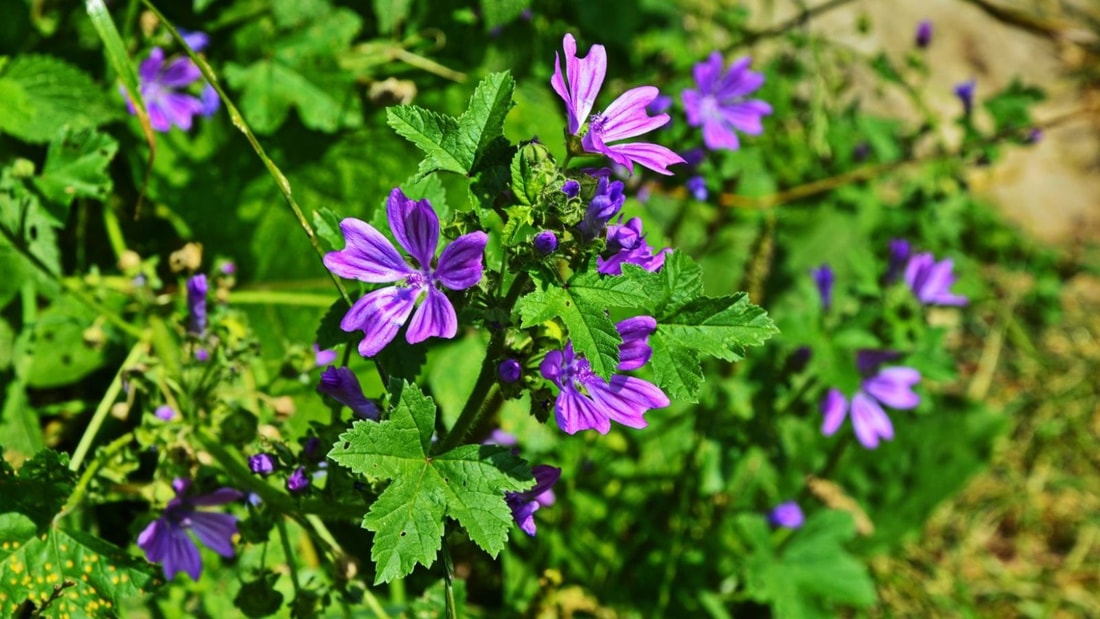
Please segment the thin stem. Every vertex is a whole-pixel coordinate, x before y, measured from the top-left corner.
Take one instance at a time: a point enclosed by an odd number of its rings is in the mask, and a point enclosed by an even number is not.
[[[68,293],[72,295],[110,323],[135,339],[141,339],[144,335],[143,331],[138,327],[126,322],[116,314],[107,308],[103,306],[81,289],[80,280],[66,279],[61,281],[62,285]]]
[[[289,568],[292,584],[296,598],[300,593],[300,586],[296,562],[294,558],[295,556],[292,549],[286,529],[286,524],[285,519],[278,519],[276,524],[287,564]]]
[[[63,509],[54,517],[53,522],[57,523],[74,510],[82,501],[92,480],[104,462],[108,460],[131,443],[134,436],[132,432],[117,438],[99,452],[98,456],[94,459],[81,476],[69,497]]]
[[[117,372],[106,393],[98,405],[73,455],[69,465],[71,471],[78,470],[94,441],[95,436],[109,412],[121,389],[122,377],[125,370],[136,362],[140,355],[145,352],[146,343],[142,341],[135,344]]]
[[[459,446],[480,417],[486,400],[496,383],[496,370],[495,363],[503,347],[505,330],[503,326],[492,334],[487,351],[473,389],[461,412],[459,417],[451,431],[439,442],[435,452],[443,453]],[[510,314],[513,306],[529,280],[529,276],[524,272],[516,276],[502,305],[503,311]]]
[[[815,478],[822,479],[828,479],[835,469],[838,464],[850,441],[847,434],[839,438],[828,455],[826,463],[818,474],[814,475]],[[807,483],[802,489],[798,496],[797,501],[803,503],[810,493],[810,487]]]
[[[204,78],[216,91],[224,104],[233,124],[246,138],[276,183],[308,239],[319,259],[323,259],[326,252],[322,248],[314,230],[293,196],[290,184],[286,177],[270,158],[233,102],[224,91],[216,75],[205,59],[188,46],[173,24],[162,14],[150,0],[142,0],[143,4],[160,19],[163,26],[168,30],[199,69]],[[333,283],[349,307],[352,301],[341,280],[334,274],[326,269]]]
[[[454,574],[453,563],[449,550],[449,546],[444,538],[442,545],[442,552],[445,570],[444,576],[445,596],[446,617],[449,619],[458,619],[457,607],[453,587]]]

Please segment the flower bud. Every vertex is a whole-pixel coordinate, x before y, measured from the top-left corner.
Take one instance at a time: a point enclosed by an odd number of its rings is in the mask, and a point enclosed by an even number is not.
[[[546,146],[535,141],[521,145],[513,161],[512,168],[512,190],[521,204],[530,205],[537,204],[542,193],[558,174],[556,165],[552,156]]]
[[[522,369],[520,363],[515,359],[511,358],[507,358],[498,365],[498,375],[501,381],[505,383],[515,383],[522,377]]]
[[[558,241],[554,232],[550,231],[542,231],[535,236],[533,243],[534,248],[540,255],[548,255],[556,251],[558,245]]]
[[[276,464],[274,457],[270,454],[266,453],[260,453],[250,457],[248,461],[249,467],[252,472],[263,476],[267,476],[274,472]]]
[[[303,492],[308,489],[311,483],[310,477],[306,474],[305,467],[299,466],[288,478],[286,484],[288,491],[295,494]]]

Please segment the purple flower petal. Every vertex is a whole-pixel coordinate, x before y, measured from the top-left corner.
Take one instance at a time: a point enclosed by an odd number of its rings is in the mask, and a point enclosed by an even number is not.
[[[330,367],[323,371],[317,388],[318,392],[329,396],[352,410],[358,417],[377,421],[380,417],[380,412],[376,404],[365,397],[360,384],[357,378],[350,368],[344,367]]]
[[[158,132],[168,132],[171,128],[171,124],[161,102],[153,100],[146,99],[146,110],[148,114],[151,127]]]
[[[880,439],[889,440],[893,439],[893,429],[890,420],[879,404],[872,398],[861,391],[857,391],[853,397],[851,407],[853,427],[857,438],[862,445],[870,450],[877,447]]]
[[[237,518],[229,514],[204,512],[193,512],[190,516],[191,528],[202,543],[222,556],[228,558],[232,558],[235,554],[231,538],[237,533]]]
[[[438,261],[438,265],[435,271],[435,276],[449,289],[458,291],[467,289],[477,284],[481,280],[483,272],[483,257],[488,238],[484,232],[479,231],[460,236],[445,247]]]
[[[201,72],[191,59],[185,56],[174,58],[164,69],[157,78],[160,85],[171,88],[179,88],[188,86],[202,78]]]
[[[373,291],[358,300],[341,321],[341,329],[347,332],[362,330],[365,336],[357,348],[363,357],[373,357],[392,341],[413,310],[420,289],[400,286],[392,286]]]
[[[594,429],[601,434],[607,434],[610,429],[610,418],[599,411],[593,401],[569,387],[562,389],[555,402],[555,418],[560,428],[566,433],[571,435],[581,430]]]
[[[642,428],[648,425],[643,415],[651,409],[667,407],[670,403],[666,395],[655,385],[641,379],[622,375],[613,375],[609,384],[593,381],[585,384],[592,398],[607,416],[613,421],[632,428]]]
[[[659,95],[659,89],[651,86],[642,86],[628,90],[618,97],[600,116],[603,122],[602,129],[594,135],[604,142],[611,142],[634,137],[647,133],[668,123],[670,118],[666,113],[650,117],[644,108]]]
[[[161,101],[161,108],[169,122],[186,131],[191,129],[193,116],[202,113],[202,105],[201,101],[192,96],[178,93],[166,92]]]
[[[177,572],[187,573],[194,581],[200,580],[202,569],[202,561],[197,546],[181,527],[170,527],[170,533],[165,537],[166,551],[162,561],[162,565],[166,580],[172,580]]]
[[[649,316],[639,316],[619,322],[616,327],[622,337],[623,341],[619,348],[620,356],[620,362],[617,369],[621,371],[627,371],[639,369],[647,363],[652,354],[652,349],[648,344],[648,337],[656,330],[657,324],[655,319]]]
[[[206,33],[199,31],[192,31],[177,27],[177,30],[183,40],[185,45],[197,53],[202,51],[209,44],[209,38]]]
[[[139,75],[141,83],[151,83],[157,80],[159,74],[164,61],[164,51],[159,47],[154,47],[150,52],[148,57],[141,64],[139,68]]]
[[[920,374],[916,369],[905,367],[890,367],[883,369],[875,376],[863,381],[861,388],[868,394],[887,406],[898,409],[908,409],[915,408],[920,402],[920,397],[912,391],[912,386],[920,381]]]
[[[772,526],[793,529],[800,528],[804,523],[804,515],[801,509],[797,503],[792,501],[779,504],[769,513],[768,518],[769,522]]]
[[[553,382],[560,388],[562,388],[561,377],[561,372],[564,359],[562,351],[555,350],[548,353],[540,365],[540,373],[544,378]]]
[[[394,188],[388,197],[386,204],[388,222],[398,243],[425,268],[430,267],[438,244],[439,236],[439,224],[438,217],[428,200],[414,201],[406,197],[400,188]]]
[[[214,87],[210,84],[206,83],[201,91],[200,98],[202,105],[201,115],[208,117],[214,115],[220,107],[220,98]]]
[[[827,393],[825,398],[822,403],[821,408],[824,418],[822,428],[822,433],[826,436],[830,436],[836,433],[843,422],[847,414],[848,403],[843,394],[835,388],[831,388]]]
[[[449,339],[453,338],[457,331],[457,317],[453,306],[449,299],[440,291],[434,287],[429,287],[427,297],[413,315],[406,334],[407,341],[411,344],[415,344],[434,336]]]
[[[640,142],[637,143],[616,144],[604,147],[607,149],[603,153],[617,163],[626,167],[633,174],[633,163],[637,163],[657,173],[671,176],[672,172],[668,170],[668,166],[685,162],[682,158],[671,149],[655,144]]]
[[[566,63],[565,75],[563,76],[559,55],[555,54],[555,69],[551,84],[556,93],[565,101],[567,108],[569,130],[571,134],[576,135],[590,113],[604,81],[607,63],[605,47],[601,45],[593,45],[585,58],[576,57],[576,42],[572,34],[567,33],[563,39],[563,46]]]
[[[346,246],[343,250],[327,253],[323,259],[325,266],[333,273],[339,276],[371,283],[392,283],[403,279],[413,271],[389,241],[370,224],[354,218],[347,218],[341,221],[340,226],[346,240]]]

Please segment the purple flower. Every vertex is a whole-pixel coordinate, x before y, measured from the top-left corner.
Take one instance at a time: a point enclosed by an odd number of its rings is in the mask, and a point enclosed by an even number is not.
[[[439,219],[428,200],[411,201],[396,187],[387,199],[387,215],[390,227],[399,244],[414,258],[417,268],[411,267],[384,236],[371,225],[354,218],[346,218],[339,224],[346,239],[346,249],[324,255],[324,263],[334,274],[370,283],[394,283],[365,295],[356,302],[341,321],[341,328],[347,332],[362,330],[365,335],[358,348],[361,355],[369,357],[377,354],[390,343],[412,313],[405,339],[412,345],[432,337],[454,338],[458,325],[454,306],[440,289],[465,290],[481,281],[483,270],[482,261],[488,238],[484,231],[473,232],[457,238],[443,249],[436,266],[432,265],[439,239]]]
[[[1026,143],[1031,144],[1037,144],[1042,140],[1044,133],[1041,128],[1036,127],[1031,129],[1028,133],[1025,139]]]
[[[664,264],[665,255],[670,249],[666,248],[654,254],[652,248],[648,245],[642,232],[642,222],[640,218],[632,218],[623,225],[619,224],[608,226],[607,241],[608,249],[613,253],[607,258],[597,257],[597,269],[599,273],[606,275],[622,275],[622,264],[627,263],[639,266],[650,272],[658,271]]]
[[[831,268],[828,264],[823,264],[815,269],[811,269],[811,276],[818,290],[821,300],[823,308],[826,310],[830,309],[832,300],[832,291],[835,278],[834,274]]]
[[[190,130],[194,115],[205,113],[206,107],[203,101],[189,94],[184,94],[181,90],[202,79],[201,74],[197,66],[188,57],[179,57],[171,60],[166,66],[163,49],[154,46],[146,60],[142,62],[139,69],[140,87],[140,95],[145,103],[152,128],[161,132],[168,132],[174,124],[185,131]],[[127,106],[131,114],[137,113],[132,102],[127,96]]]
[[[709,194],[707,189],[705,179],[701,176],[696,175],[690,178],[686,181],[685,186],[686,188],[695,200],[702,202],[707,200]]]
[[[231,538],[237,531],[237,518],[230,514],[203,512],[197,511],[196,507],[223,505],[243,498],[244,494],[235,489],[224,487],[206,495],[187,496],[191,481],[184,479],[175,479],[172,484],[176,495],[165,508],[160,518],[153,521],[140,533],[137,542],[150,562],[162,563],[165,577],[170,582],[178,572],[187,573],[195,582],[201,577],[202,561],[197,546],[186,530],[191,529],[199,541],[222,556],[229,558],[235,556]]]
[[[881,368],[873,375],[863,380],[860,387],[852,397],[850,407],[853,427],[857,438],[864,448],[875,449],[881,440],[892,440],[894,433],[892,423],[883,409],[883,405],[898,409],[913,409],[919,404],[920,398],[911,388],[921,380],[917,369],[901,366]],[[839,428],[849,411],[848,401],[839,390],[831,388],[820,406],[824,417],[822,429],[823,435],[832,436]],[[862,368],[874,371],[873,364],[863,359],[857,359],[857,364]],[[860,351],[859,357],[873,353],[873,351]]]
[[[330,397],[352,410],[357,417],[364,419],[378,421],[380,417],[380,410],[374,402],[366,398],[355,374],[347,367],[330,367],[323,371],[317,389],[321,393]]]
[[[665,113],[650,117],[645,109],[660,95],[658,89],[650,85],[629,90],[621,95],[602,112],[593,115],[587,131],[582,138],[582,144],[586,152],[604,155],[633,172],[633,164],[637,163],[661,174],[672,175],[667,166],[684,161],[676,153],[662,146],[648,143],[616,144],[610,143],[639,136],[667,124],[671,118]],[[593,45],[585,58],[578,58],[575,38],[567,33],[562,40],[567,67],[563,75],[560,56],[555,55],[555,71],[550,84],[566,104],[569,133],[578,136],[582,126],[589,117],[606,75],[606,51],[602,45]]]
[[[227,261],[221,265],[220,270],[223,275],[233,275],[237,272],[237,267],[235,263],[231,261]]]
[[[316,462],[324,459],[324,454],[320,453],[321,443],[320,439],[315,436],[308,436],[303,442],[302,454],[307,459]]]
[[[952,293],[949,289],[954,283],[956,278],[952,272],[953,268],[953,261],[949,257],[937,263],[931,253],[922,253],[911,256],[905,270],[905,281],[921,303],[927,305],[939,305],[962,306],[968,304],[968,298]]]
[[[710,150],[724,149],[737,150],[741,146],[734,129],[750,135],[757,135],[763,132],[762,117],[772,113],[772,107],[764,101],[744,98],[760,88],[764,82],[763,74],[748,70],[752,58],[745,57],[735,61],[724,74],[722,55],[716,51],[706,60],[694,66],[694,75],[698,90],[687,89],[681,94],[690,126],[702,126],[704,142]]]
[[[276,465],[275,459],[271,454],[265,453],[259,453],[250,457],[248,461],[249,467],[252,472],[263,476],[267,476],[274,472]]]
[[[918,23],[915,33],[915,44],[920,48],[927,48],[932,40],[933,32],[933,25],[931,21],[926,18]]]
[[[189,313],[189,319],[188,332],[200,336],[204,334],[207,324],[207,313],[206,298],[208,290],[207,277],[203,274],[198,274],[187,280],[187,298]]]
[[[534,513],[541,507],[549,507],[556,501],[552,488],[561,476],[561,469],[550,465],[537,465],[532,468],[532,472],[535,479],[535,486],[528,490],[520,492],[506,492],[505,499],[515,520],[522,530],[530,536],[536,536],[536,526],[534,520]]]
[[[579,182],[573,179],[568,179],[562,186],[561,190],[569,199],[574,198],[580,193],[580,186]]]
[[[625,202],[624,185],[622,181],[612,181],[606,176],[602,176],[598,179],[596,190],[586,210],[584,218],[578,226],[582,236],[586,242],[596,238],[602,232],[608,221],[618,213]]]
[[[804,515],[801,509],[797,503],[793,501],[789,501],[780,504],[774,507],[770,512],[768,516],[768,521],[772,526],[793,529],[798,529],[804,524]]]
[[[313,343],[312,348],[315,358],[315,366],[320,367],[328,365],[334,362],[337,356],[336,351],[328,349],[322,350],[317,343]]]
[[[534,237],[533,245],[536,252],[542,255],[548,255],[556,251],[558,245],[558,241],[554,232],[550,231],[542,231]]]
[[[305,467],[299,466],[288,478],[286,484],[287,490],[295,494],[301,493],[308,489],[311,484],[311,479],[306,473]]]
[[[891,283],[901,277],[910,258],[912,252],[910,243],[906,239],[896,238],[889,241],[889,251],[890,253],[888,267],[885,279],[886,283]]]
[[[176,411],[171,406],[165,405],[155,408],[154,414],[157,418],[166,421],[172,421],[176,415]]]
[[[513,358],[507,358],[500,363],[498,367],[498,375],[501,381],[507,383],[515,383],[522,377],[522,368],[519,362]]]
[[[206,348],[201,347],[194,350],[194,359],[201,363],[205,363],[209,360],[210,354]]]
[[[976,87],[976,80],[972,79],[958,84],[954,87],[954,93],[959,99],[963,106],[965,115],[969,116],[972,111],[974,94]]]
[[[592,372],[589,362],[582,356],[576,355],[570,340],[563,351],[550,351],[540,366],[541,376],[553,382],[560,390],[555,402],[555,417],[562,430],[569,434],[592,428],[603,434],[609,432],[611,420],[632,428],[641,428],[647,425],[643,415],[651,409],[667,407],[670,402],[666,395],[656,386],[644,380],[619,374],[614,375],[607,382]],[[656,327],[656,322],[651,317],[641,316],[621,322],[616,326],[623,338],[620,353],[619,371],[628,371],[641,367],[652,353],[646,341]]]

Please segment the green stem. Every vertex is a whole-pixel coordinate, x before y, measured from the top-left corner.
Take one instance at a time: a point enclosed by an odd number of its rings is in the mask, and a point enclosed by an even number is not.
[[[109,243],[115,255],[116,262],[121,259],[122,255],[127,249],[118,216],[114,210],[109,206],[105,205],[103,209],[103,220]]]
[[[276,524],[287,564],[289,568],[292,584],[296,598],[300,593],[300,586],[296,562],[294,558],[295,556],[292,549],[286,529],[286,524],[285,519],[278,519]]]
[[[821,470],[815,477],[821,479],[828,479],[833,473],[850,441],[847,434],[838,438],[828,456],[825,464]],[[807,499],[810,491],[809,485],[804,485],[796,501],[802,503]]]
[[[480,417],[486,400],[496,383],[496,361],[503,348],[504,342],[505,328],[503,327],[492,334],[487,351],[473,389],[461,412],[459,417],[451,431],[441,439],[435,452],[444,453],[460,445]],[[527,273],[519,273],[513,282],[502,305],[504,312],[510,314],[513,306],[529,280]]]
[[[442,545],[442,552],[445,570],[444,577],[446,615],[447,619],[458,619],[457,607],[453,587],[454,574],[453,563],[446,540],[444,539]]]
[[[54,517],[53,522],[57,523],[74,510],[82,501],[92,479],[104,463],[124,448],[129,445],[134,436],[132,432],[119,437],[103,448],[82,474],[62,510]]]
[[[144,335],[143,331],[138,327],[128,323],[112,311],[98,303],[97,301],[82,290],[80,280],[66,279],[61,281],[62,285],[68,293],[87,306],[110,323],[135,339],[141,339]]]
[[[69,467],[72,472],[78,470],[94,441],[95,436],[109,412],[121,390],[122,377],[125,370],[136,362],[140,355],[144,353],[146,346],[145,342],[138,342],[131,350],[117,372],[106,393],[98,405],[72,457]]]

